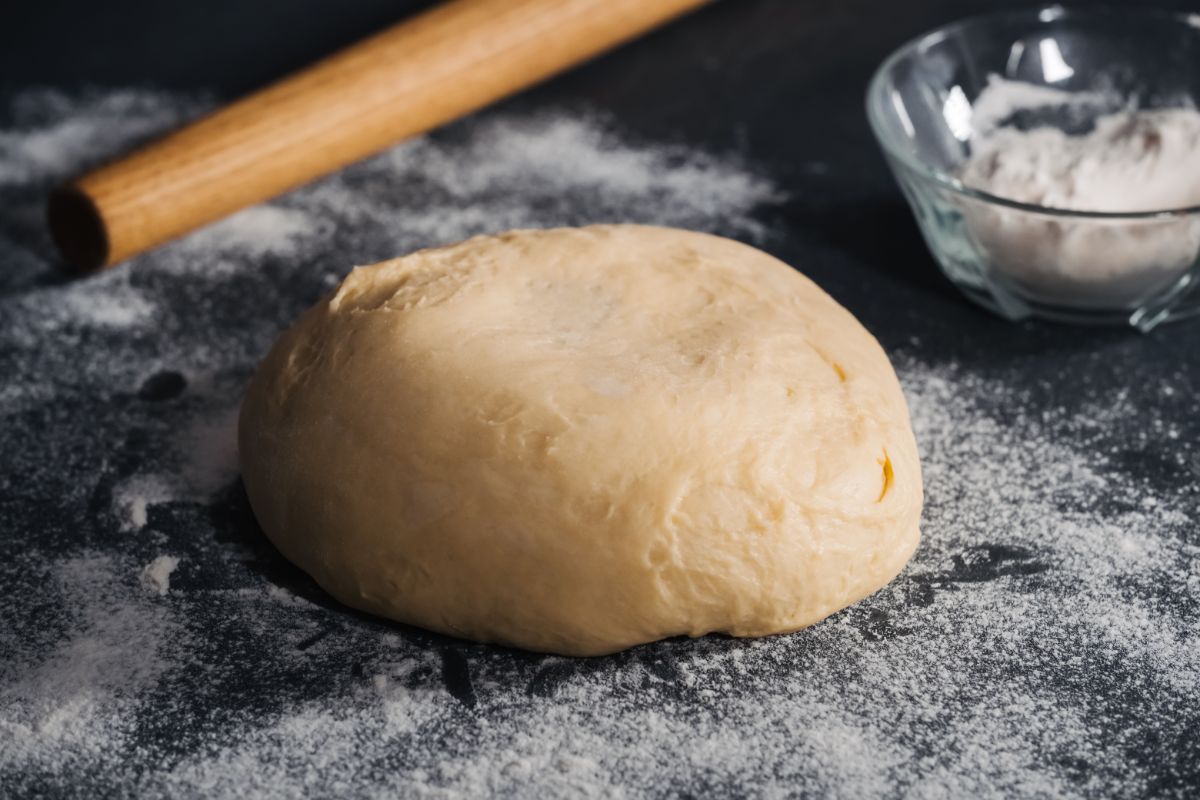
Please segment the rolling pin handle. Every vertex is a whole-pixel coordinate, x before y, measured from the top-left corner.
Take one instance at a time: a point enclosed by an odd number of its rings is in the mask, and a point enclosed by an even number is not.
[[[87,194],[71,185],[58,188],[50,195],[47,207],[47,217],[52,240],[66,261],[68,269],[83,272],[99,269],[108,261],[109,243],[105,224],[99,209]]]

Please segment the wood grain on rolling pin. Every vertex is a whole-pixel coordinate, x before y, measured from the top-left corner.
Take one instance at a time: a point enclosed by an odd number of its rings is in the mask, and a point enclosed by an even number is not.
[[[455,0],[388,29],[214,113],[122,159],[89,173],[53,195],[48,208],[52,235],[68,261],[84,270],[111,265],[254,203],[262,201],[483,106],[623,42],[709,0]]]

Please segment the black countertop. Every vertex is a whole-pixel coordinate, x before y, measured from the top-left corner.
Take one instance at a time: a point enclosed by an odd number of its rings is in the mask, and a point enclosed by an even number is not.
[[[903,40],[954,17],[1017,3],[727,0],[475,117],[91,280],[63,280],[39,217],[47,188],[75,172],[419,8],[421,3],[216,2],[190,5],[126,1],[103,4],[44,2],[7,10],[0,36],[0,664],[0,796],[352,796],[431,795],[1196,796],[1200,782],[1200,322],[1169,324],[1149,333],[1002,321],[969,304],[939,275],[876,148],[862,113],[862,94],[873,67]],[[751,241],[801,269],[856,314],[893,356],[911,402],[928,485],[923,544],[908,569],[887,589],[803,633],[764,640],[671,640],[605,658],[570,660],[460,642],[367,617],[338,606],[274,551],[256,526],[237,477],[232,424],[243,385],[274,336],[352,266],[487,229],[595,221],[647,221],[715,231]],[[162,556],[180,559],[166,586],[141,574]],[[1199,11],[1194,2],[1153,5]]]

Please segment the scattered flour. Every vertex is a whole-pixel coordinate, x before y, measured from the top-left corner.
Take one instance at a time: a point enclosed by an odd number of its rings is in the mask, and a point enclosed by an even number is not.
[[[26,775],[53,774],[99,764],[116,770],[134,741],[146,698],[173,663],[167,651],[186,642],[181,623],[141,597],[136,585],[124,578],[117,558],[91,553],[53,559],[33,549],[20,558],[35,580],[21,581],[18,589],[33,595],[26,599],[2,595],[5,624],[53,626],[53,638],[44,639],[34,630],[17,631],[18,638],[0,659],[0,768],[0,795],[17,796],[12,770],[18,766]],[[24,609],[23,602],[40,613],[31,619],[27,609],[16,619],[12,612]]]
[[[184,240],[183,247],[198,254],[226,250],[235,250],[241,255],[286,255],[296,252],[301,245],[316,236],[329,234],[328,224],[315,224],[311,214],[299,209],[283,208],[269,204],[250,207],[199,231]]]
[[[174,499],[177,495],[165,479],[159,475],[135,475],[119,484],[114,490],[113,495],[114,510],[117,516],[120,530],[127,532],[136,531],[146,526],[148,522],[148,512],[150,507]]]
[[[196,101],[148,92],[78,97],[34,93],[18,99],[14,125],[0,134],[0,201],[18,212],[0,215],[0,439],[0,697],[0,795],[273,797],[734,795],[864,797],[1184,795],[1200,781],[1200,531],[1200,448],[1177,423],[1200,415],[1200,402],[1186,376],[1159,376],[1160,395],[1132,391],[1073,408],[1011,388],[1022,364],[994,371],[925,359],[918,343],[896,355],[923,455],[928,492],[923,544],[905,574],[877,595],[800,634],[760,640],[675,640],[596,660],[546,657],[457,642],[340,609],[261,539],[236,481],[233,425],[242,386],[275,334],[353,265],[500,226],[632,221],[680,225],[754,239],[764,233],[753,214],[781,193],[735,158],[623,139],[605,122],[581,114],[487,115],[407,145],[92,279],[45,286],[54,259],[31,210],[48,184],[204,107]],[[1147,458],[1160,452],[1176,482],[1144,480],[1123,461],[1133,440]],[[198,576],[159,601],[180,559]]]
[[[237,443],[237,429],[238,409],[234,407],[223,410],[211,416],[202,416],[185,429],[177,440],[177,449],[185,456],[180,468],[180,476],[188,490],[200,499],[204,499],[236,479],[238,472]]]
[[[0,185],[23,187],[32,185],[41,188],[73,176],[81,167],[95,165],[107,157],[149,138],[167,128],[176,126],[204,109],[208,103],[167,93],[142,90],[99,91],[77,96],[50,90],[36,90],[17,94],[6,111],[12,126],[0,131]]]
[[[140,573],[140,581],[145,588],[161,596],[165,596],[170,591],[170,577],[178,567],[180,559],[176,557],[163,555],[156,558],[142,569]]]

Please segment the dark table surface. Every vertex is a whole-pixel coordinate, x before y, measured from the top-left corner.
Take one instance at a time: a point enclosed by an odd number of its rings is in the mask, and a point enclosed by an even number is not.
[[[1017,2],[727,0],[444,131],[93,279],[63,281],[39,216],[47,188],[77,171],[411,12],[422,3],[365,2],[78,3],[48,0],[5,10],[0,42],[0,796],[354,796],[430,795],[1197,796],[1200,782],[1200,322],[1164,326],[1149,334],[1001,321],[966,303],[938,274],[869,135],[860,100],[873,67],[903,40],[952,18]],[[754,642],[717,637],[663,642],[602,659],[569,660],[459,642],[341,609],[273,550],[256,526],[237,477],[232,424],[244,383],[275,334],[352,266],[497,226],[645,221],[706,229],[749,240],[802,269],[859,317],[894,358],[912,406],[928,484],[923,544],[907,571],[883,592],[802,633]],[[164,594],[141,571],[162,555],[180,559]]]

